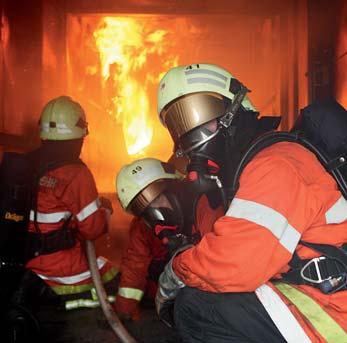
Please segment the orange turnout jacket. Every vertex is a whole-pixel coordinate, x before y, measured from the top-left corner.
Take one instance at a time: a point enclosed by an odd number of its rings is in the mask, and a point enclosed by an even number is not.
[[[299,240],[309,242],[340,246],[347,242],[347,202],[340,193],[334,180],[324,169],[313,154],[298,144],[281,142],[263,150],[248,164],[241,176],[239,189],[226,214],[215,222],[213,232],[206,234],[198,245],[184,252],[175,258],[173,266],[175,272],[186,285],[210,292],[249,292],[256,291],[257,296],[269,313],[277,327],[294,331],[287,320],[288,315],[295,318],[300,327],[304,329],[306,336],[314,342],[324,342],[324,339],[312,324],[304,316],[269,280],[278,277],[289,270],[288,264],[295,250],[303,260],[319,256],[317,252],[298,244]],[[295,286],[315,301],[343,330],[347,330],[347,291],[341,291],[327,296],[317,289],[309,286]],[[289,305],[290,311],[283,311],[273,314],[269,309],[275,300]]]
[[[65,220],[72,216],[70,224],[76,231],[77,235],[76,243],[72,248],[36,257],[27,262],[27,268],[31,269],[59,294],[71,294],[89,290],[92,286],[91,276],[83,246],[83,240],[94,240],[106,232],[107,228],[105,210],[100,207],[96,186],[90,170],[84,164],[72,164],[62,166],[45,174],[40,180],[39,184],[37,208],[37,220],[39,229],[43,234],[61,228]],[[100,271],[105,282],[113,278],[117,272],[105,258],[99,256],[97,260]],[[30,214],[30,223],[29,230],[35,232],[34,221],[34,210]]]
[[[157,287],[157,280],[163,267],[166,261],[167,249],[163,244],[159,238],[155,236],[153,230],[150,230],[140,218],[134,218],[130,225],[129,240],[127,249],[122,259],[120,268],[121,276],[118,292],[116,300],[115,308],[118,313],[128,314],[136,319],[138,315],[138,304],[145,293],[149,298],[153,299],[155,295]],[[152,263],[153,269],[158,269],[158,275],[150,275],[149,267]]]
[[[134,319],[138,318],[139,311],[138,306],[139,302],[145,294],[149,299],[154,299],[157,291],[157,283],[159,276],[167,262],[167,248],[154,233],[153,230],[149,230],[143,221],[139,218],[134,218],[130,226],[130,236],[128,246],[125,254],[122,259],[120,268],[121,274],[121,278],[115,308],[118,313],[129,314]],[[215,211],[208,210],[208,201],[204,195],[199,202],[196,218],[197,225],[202,235],[212,230],[213,224],[217,218],[223,214],[222,208]],[[194,226],[193,232],[197,231]]]

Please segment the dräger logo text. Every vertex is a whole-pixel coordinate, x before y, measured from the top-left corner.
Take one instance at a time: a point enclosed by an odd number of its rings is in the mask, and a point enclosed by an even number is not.
[[[16,221],[17,222],[22,221],[24,220],[24,216],[23,215],[19,215],[15,213],[6,212],[5,215],[5,219],[10,220]]]

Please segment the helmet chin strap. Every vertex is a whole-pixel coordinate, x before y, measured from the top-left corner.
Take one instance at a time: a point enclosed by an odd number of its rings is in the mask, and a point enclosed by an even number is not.
[[[225,114],[219,121],[219,122],[224,128],[228,129],[235,116],[239,110],[246,95],[246,94],[251,91],[237,80],[235,79],[233,80],[238,83],[234,86],[234,95],[233,99],[228,106]]]

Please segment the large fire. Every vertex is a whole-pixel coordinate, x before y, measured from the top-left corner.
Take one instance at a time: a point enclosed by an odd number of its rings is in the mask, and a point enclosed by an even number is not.
[[[243,17],[241,21],[230,20],[230,16],[210,15],[170,15],[142,14],[105,16],[89,14],[69,14],[67,22],[66,53],[66,69],[67,93],[81,103],[85,107],[90,132],[83,146],[82,157],[93,173],[100,192],[114,192],[114,180],[121,167],[140,157],[152,157],[167,161],[173,153],[173,143],[168,132],[159,122],[156,112],[157,98],[156,94],[159,80],[166,71],[173,66],[199,62],[221,64],[252,90],[251,99],[261,113],[276,115],[281,109],[280,75],[281,65],[281,44],[272,38],[279,28],[278,22],[260,17]],[[47,85],[56,84],[59,80],[58,76],[50,80],[44,79]],[[51,47],[55,47],[56,41],[54,35],[50,41]],[[258,27],[259,32],[255,33],[253,27]],[[52,64],[44,63],[48,69]],[[288,64],[292,65],[291,61],[288,56]]]
[[[191,18],[185,17],[153,15],[123,15],[111,16],[70,14],[67,21],[66,56],[66,65],[67,93],[82,104],[85,109],[90,132],[83,146],[82,157],[90,168],[96,180],[100,192],[114,192],[114,179],[121,167],[140,157],[152,157],[167,161],[172,154],[173,144],[168,132],[160,123],[156,112],[157,98],[156,94],[159,81],[165,72],[173,66],[197,60],[196,53],[201,47],[201,31]],[[45,48],[55,47],[56,40],[48,40]],[[47,85],[56,84],[59,78],[55,80],[44,79]],[[46,68],[51,68],[52,63],[45,62]],[[47,100],[57,94],[47,95]],[[50,90],[51,86],[44,89]]]
[[[134,18],[124,17],[104,17],[99,26],[94,32],[95,41],[99,52],[103,82],[102,87],[111,95],[108,107],[109,114],[117,119],[122,125],[126,147],[129,155],[140,154],[151,142],[153,131],[153,124],[150,119],[150,108],[148,96],[148,85],[157,85],[159,76],[147,69],[147,58],[163,54],[165,49],[164,41],[167,31],[160,29],[148,31]],[[178,56],[175,57],[166,63],[169,67],[177,64]]]

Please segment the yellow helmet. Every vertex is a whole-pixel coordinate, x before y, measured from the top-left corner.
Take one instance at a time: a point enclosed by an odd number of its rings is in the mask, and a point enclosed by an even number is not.
[[[87,135],[88,131],[85,113],[80,104],[74,101],[69,96],[61,96],[48,102],[44,107],[40,119],[40,136],[42,140],[69,140],[81,138]]]
[[[214,64],[191,64],[193,65],[180,66],[170,69],[164,76],[159,84],[158,93],[158,112],[160,120],[168,129],[175,143],[184,134],[199,126],[224,115],[226,111],[224,97],[233,100],[235,95],[235,90],[233,89],[234,81],[238,81],[226,70]],[[242,106],[247,110],[256,111],[256,110],[246,95],[242,102]]]
[[[166,187],[165,181],[182,179],[183,175],[179,174],[171,164],[163,162],[154,158],[144,158],[135,161],[128,165],[126,165],[121,169],[116,178],[116,191],[123,209],[136,215],[140,215],[150,202],[154,200]]]

